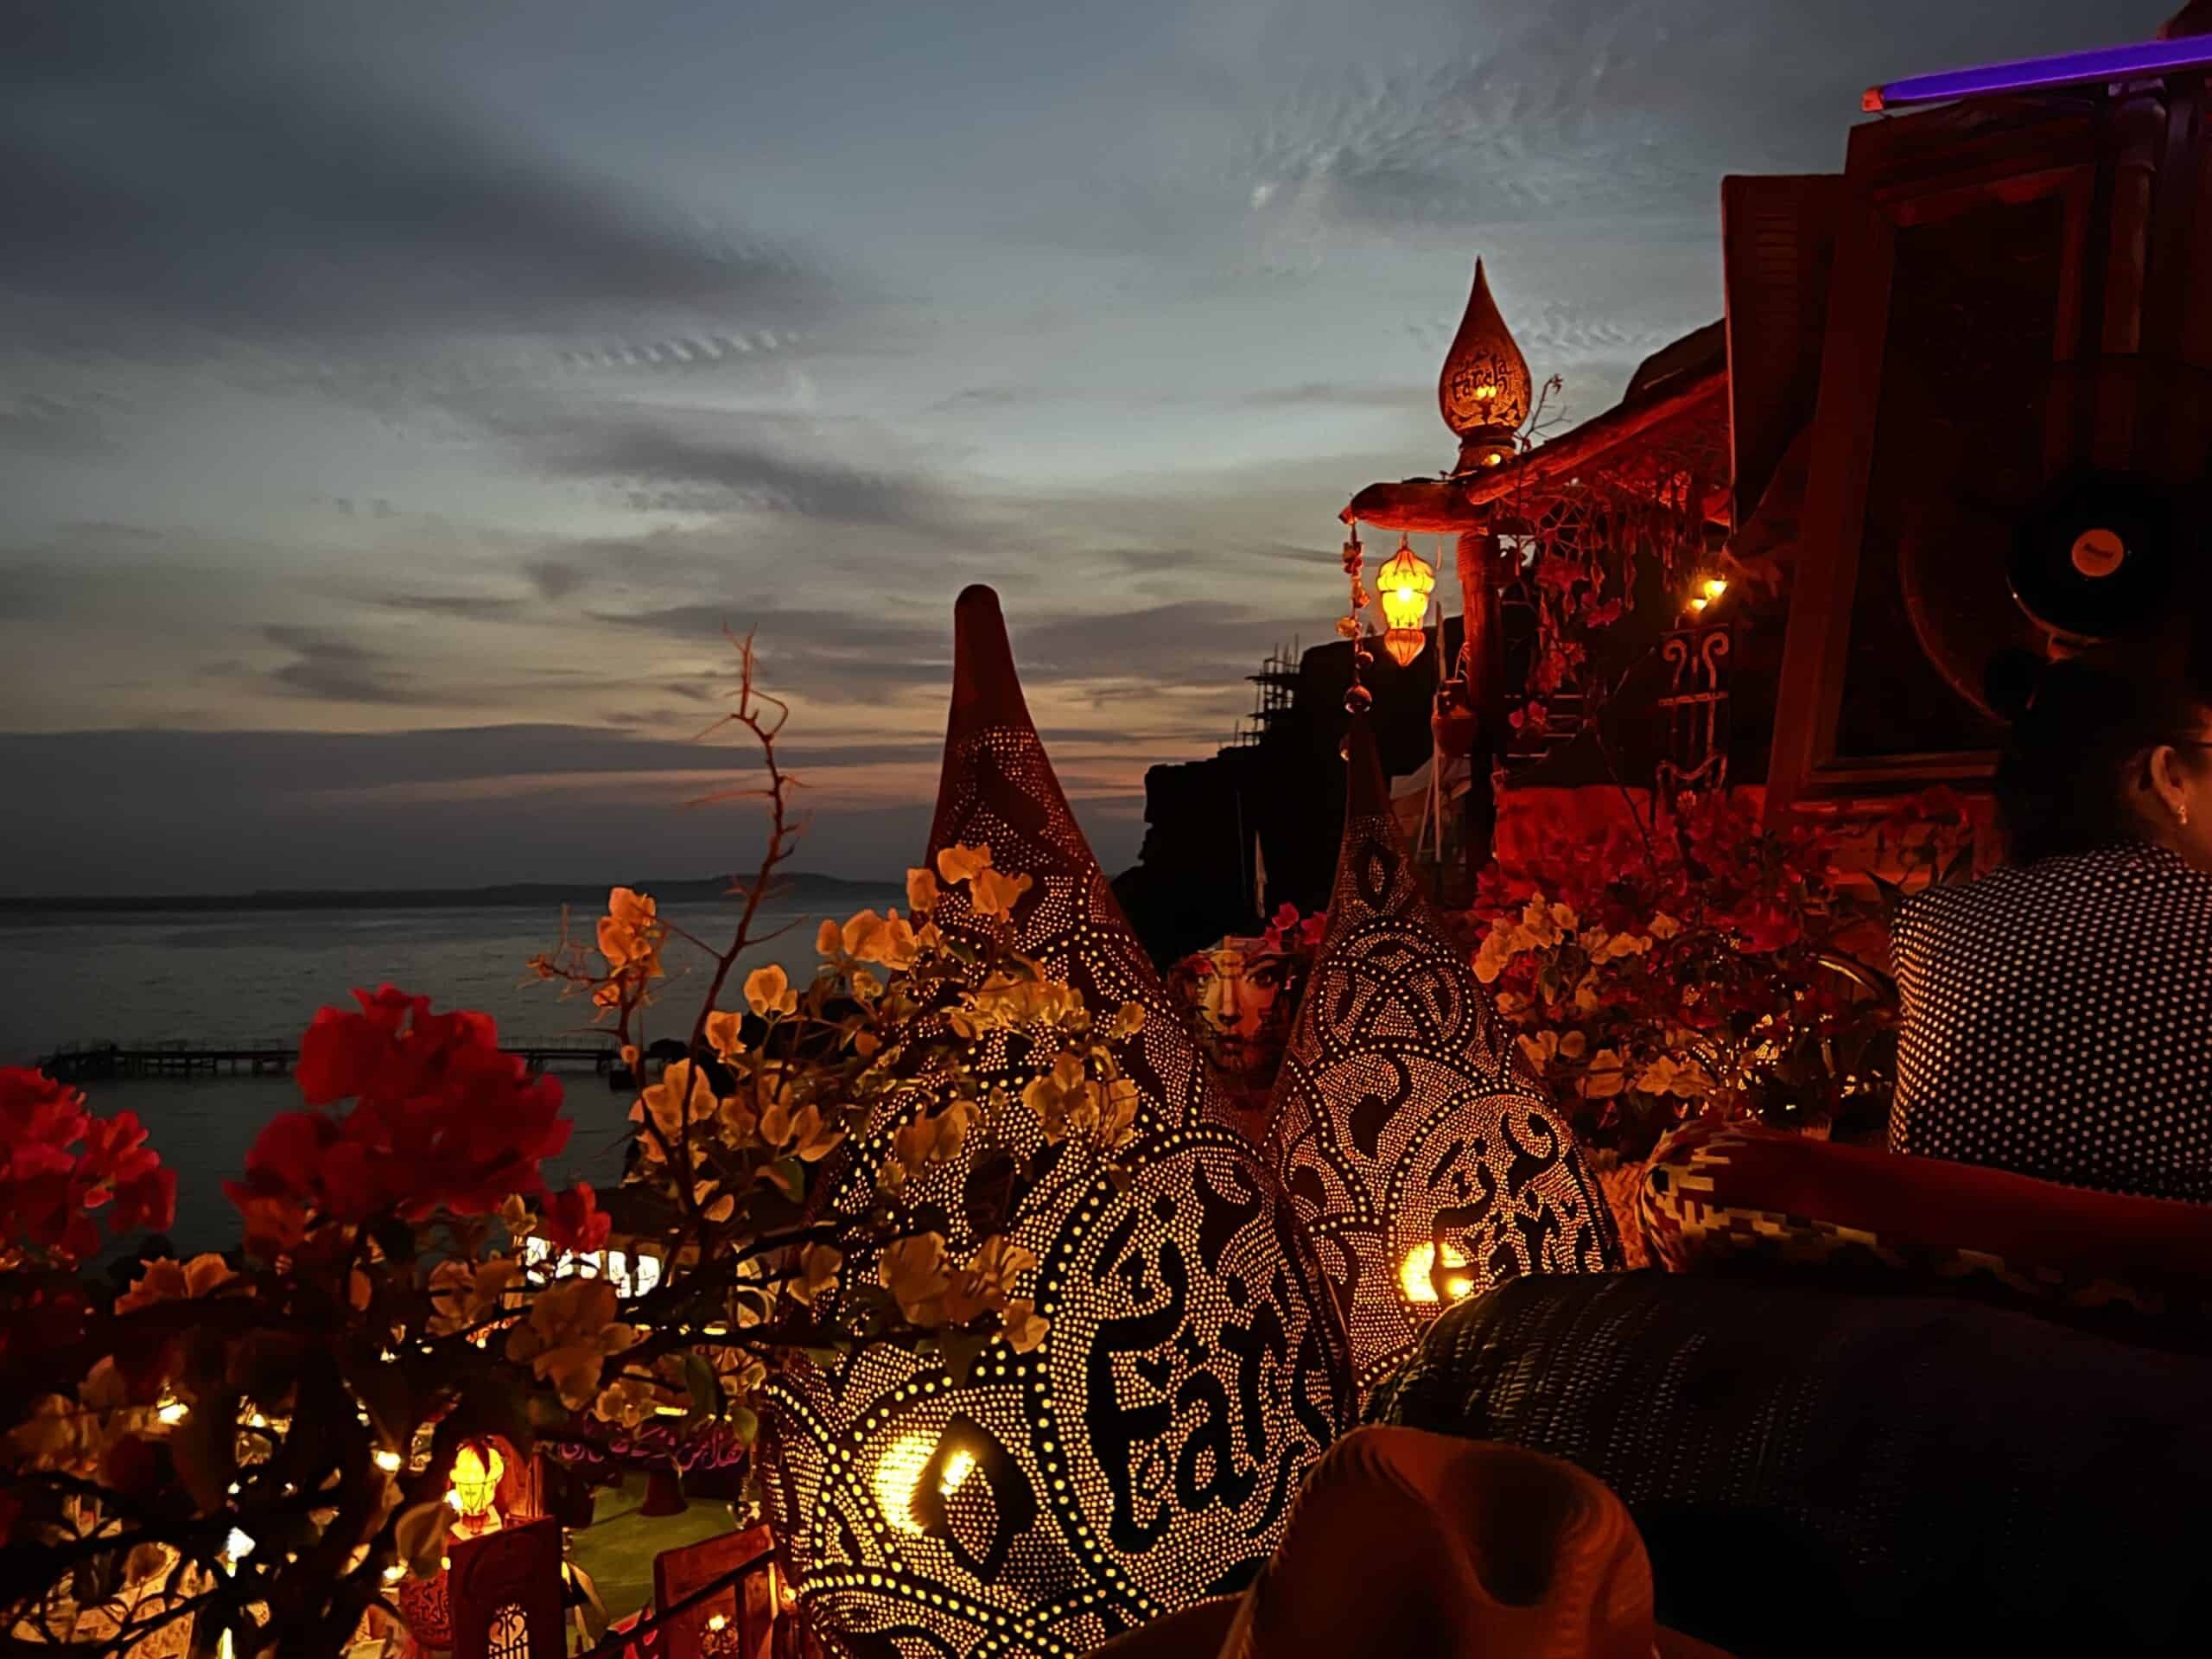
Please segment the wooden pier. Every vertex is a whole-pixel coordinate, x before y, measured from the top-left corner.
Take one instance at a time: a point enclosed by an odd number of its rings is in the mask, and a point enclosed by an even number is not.
[[[39,1062],[39,1069],[58,1082],[73,1084],[123,1079],[175,1079],[230,1076],[288,1076],[297,1061],[297,1047],[272,1043],[223,1048],[175,1044],[145,1046],[78,1046],[61,1048]],[[588,1068],[612,1079],[620,1066],[619,1051],[610,1046],[527,1046],[507,1047],[502,1052],[520,1058],[531,1072]]]

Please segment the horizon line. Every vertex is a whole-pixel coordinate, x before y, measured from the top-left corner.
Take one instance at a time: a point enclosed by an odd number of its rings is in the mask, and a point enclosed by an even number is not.
[[[736,877],[716,875],[616,884],[600,880],[573,882],[543,880],[458,887],[332,887],[269,888],[227,893],[104,894],[0,894],[0,912],[194,909],[403,907],[433,906],[510,896],[518,904],[606,890],[620,884],[650,893],[718,888],[731,893]],[[794,871],[773,877],[771,887],[804,882],[815,887],[896,889],[902,884],[900,877],[851,878],[810,871]]]

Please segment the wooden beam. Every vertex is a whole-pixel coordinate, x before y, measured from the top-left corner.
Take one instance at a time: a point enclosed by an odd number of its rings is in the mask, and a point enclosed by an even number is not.
[[[1551,480],[1596,461],[1599,457],[1704,402],[1724,396],[1729,381],[1725,367],[1718,367],[1681,385],[1630,405],[1618,406],[1509,462],[1477,475],[1412,480],[1370,485],[1359,492],[1339,514],[1341,520],[1389,531],[1453,534],[1497,527],[1488,505],[1511,495],[1530,483]]]
[[[1485,528],[1491,515],[1469,505],[1459,481],[1441,479],[1424,479],[1370,485],[1358,493],[1340,515],[1344,523],[1363,523],[1380,530],[1411,532],[1461,533]]]
[[[1478,476],[1455,480],[1468,505],[1478,507],[1510,495],[1530,482],[1553,480],[1592,462],[1607,452],[1705,401],[1725,394],[1727,380],[1726,367],[1719,367],[1683,385],[1633,405],[1620,405],[1526,453],[1523,456]]]

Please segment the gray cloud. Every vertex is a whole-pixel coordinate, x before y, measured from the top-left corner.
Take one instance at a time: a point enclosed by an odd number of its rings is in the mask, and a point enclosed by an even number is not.
[[[1034,615],[1015,606],[1009,629],[1023,680],[1036,686],[1068,682],[1130,682],[1135,690],[1236,680],[1247,657],[1263,652],[1274,630],[1287,639],[1293,627],[1249,607],[1192,600],[1126,611]],[[836,611],[756,607],[739,612],[731,607],[692,603],[645,612],[601,614],[598,620],[696,641],[709,640],[722,626],[756,628],[764,681],[772,689],[803,690],[817,699],[871,701],[945,683],[950,658],[950,625],[932,613],[925,622]]]
[[[772,317],[785,327],[817,308],[823,281],[781,251],[693,229],[626,184],[588,178],[528,150],[424,89],[407,87],[345,29],[289,9],[203,0],[188,7],[123,4],[120,0],[3,0],[0,16],[0,220],[8,229],[0,287],[86,317],[74,345],[152,344],[137,325],[164,321],[253,334],[312,331],[331,344],[392,328],[443,330],[489,322],[505,330],[633,317],[643,305]]]
[[[589,579],[588,574],[571,564],[552,557],[530,560],[524,566],[524,572],[543,598],[552,601],[563,598],[586,585]]]
[[[1859,89],[1872,82],[1946,65],[1990,61],[2145,35],[2173,6],[2172,0],[2115,0],[2088,9],[2072,0],[2021,0],[1999,7],[1867,0],[1848,7],[1808,5],[1802,0],[1512,0],[1332,8],[1253,0],[1205,9],[1193,26],[1201,38],[1173,72],[1178,98],[1224,112],[1155,138],[1136,126],[1072,238],[1194,237],[1230,222],[1256,232],[1262,246],[1237,267],[1240,280],[1313,270],[1313,253],[1344,231],[1464,238],[1548,221],[1604,221],[1618,232],[1636,220],[1713,213],[1721,172],[1836,168]]]
[[[73,456],[105,452],[112,447],[105,416],[89,400],[64,400],[35,393],[0,405],[0,450],[48,456]]]
[[[696,513],[746,512],[785,513],[835,522],[929,530],[950,527],[951,508],[940,492],[919,477],[874,471],[790,451],[781,441],[794,423],[769,417],[615,402],[509,394],[455,402],[456,411],[507,444],[527,463],[547,474],[629,491],[632,504],[646,509]]]
[[[518,598],[482,595],[455,595],[418,594],[401,594],[381,596],[374,602],[384,608],[474,620],[487,620],[509,615],[519,610],[524,602]]]
[[[1246,393],[1241,401],[1249,406],[1265,408],[1316,407],[1342,407],[1401,409],[1419,407],[1420,388],[1397,385],[1357,385],[1310,382],[1287,387],[1262,389]]]
[[[269,625],[261,630],[264,639],[294,653],[295,660],[268,672],[267,678],[288,694],[332,702],[391,705],[426,701],[417,676],[392,669],[386,656],[349,640],[315,629],[283,625]]]

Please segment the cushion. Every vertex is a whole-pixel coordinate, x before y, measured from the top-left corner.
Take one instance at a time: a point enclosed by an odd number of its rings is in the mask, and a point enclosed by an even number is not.
[[[1748,1659],[1907,1654],[2202,1654],[2212,1617],[2212,1358],[2123,1344],[2034,1316],[1950,1295],[1853,1294],[1821,1284],[1651,1273],[1520,1277],[1443,1315],[1408,1366],[1370,1404],[1373,1420],[1526,1446],[1580,1465],[1626,1503],[1650,1555],[1661,1622]]]
[[[1829,1142],[1737,1122],[1700,1119],[1662,1141],[1644,1173],[1639,1215],[1653,1262],[1673,1273],[1815,1273],[1853,1288],[1957,1292],[2069,1319],[2134,1339],[2196,1349],[2212,1343],[2212,1206],[2104,1193],[1998,1170]]]

